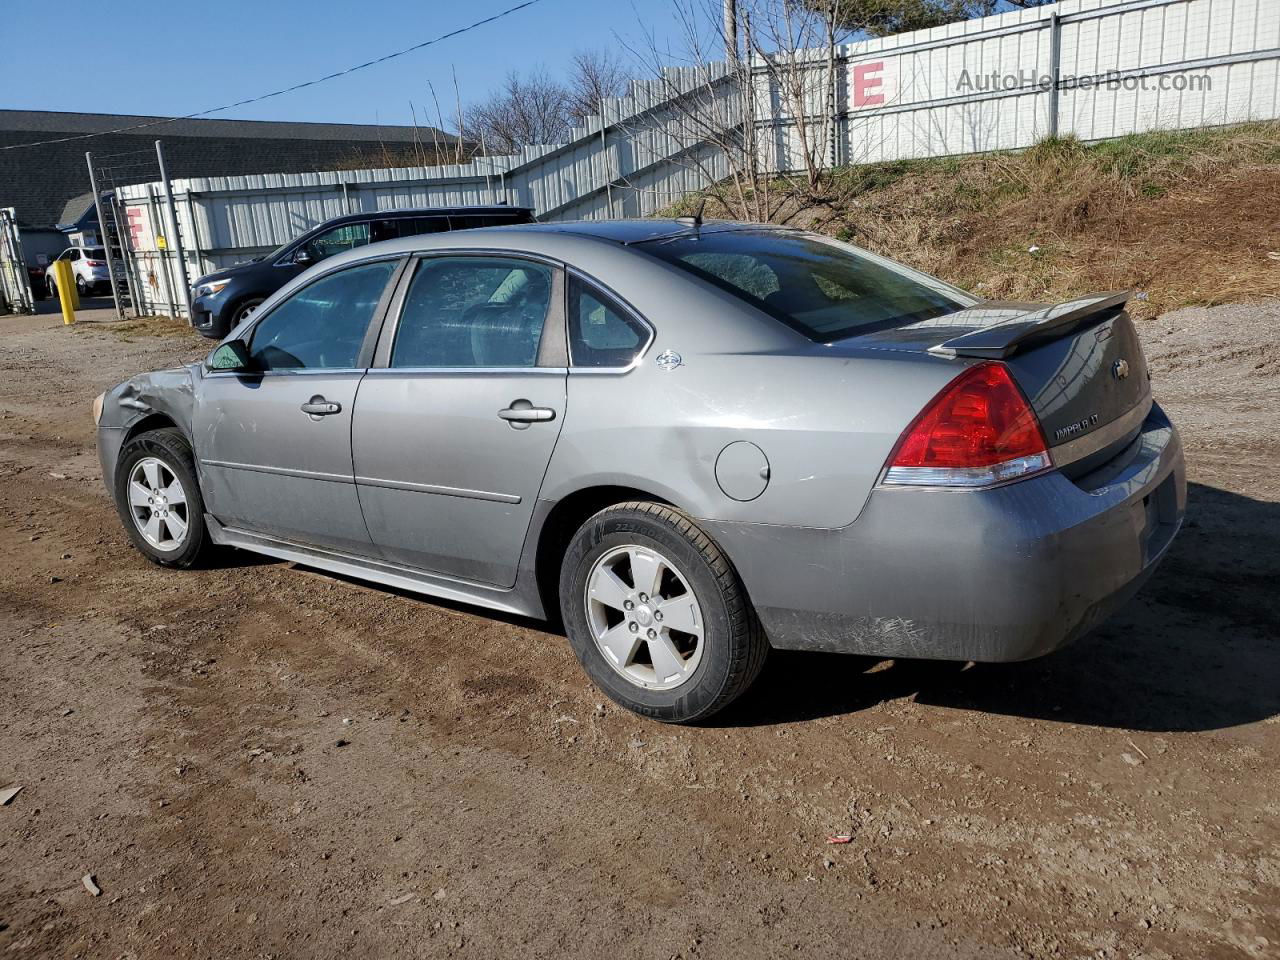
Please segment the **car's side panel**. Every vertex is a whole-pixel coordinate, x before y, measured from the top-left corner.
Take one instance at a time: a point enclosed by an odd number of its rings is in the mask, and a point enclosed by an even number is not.
[[[551,367],[504,370],[466,369],[444,370],[371,369],[360,389],[353,426],[353,450],[357,488],[369,530],[384,559],[439,573],[508,587],[514,584],[522,547],[544,473],[565,418],[565,370]],[[552,420],[514,425],[500,418],[499,412],[519,402],[555,412]]]
[[[324,370],[256,375],[214,374],[203,377],[198,385],[192,434],[207,511],[225,524],[265,534],[367,554],[374,550],[363,521],[353,477],[351,454],[351,418],[362,370]],[[307,414],[300,407],[318,395],[340,407],[339,413],[316,417]]]
[[[569,378],[570,416],[549,469],[542,496],[557,500],[587,485],[617,485],[652,489],[697,518],[828,528],[843,527],[855,520],[901,431],[955,371],[952,365],[881,359],[698,353],[668,372],[653,361],[668,348],[679,352],[680,340],[659,317],[651,318],[659,336],[637,368],[617,375],[572,371]],[[740,440],[755,444],[768,460],[764,492],[746,503],[729,497],[716,479],[716,463],[725,446]]]

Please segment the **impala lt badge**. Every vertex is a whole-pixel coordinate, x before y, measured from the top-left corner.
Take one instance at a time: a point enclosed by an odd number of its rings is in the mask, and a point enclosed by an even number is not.
[[[1060,441],[1066,438],[1080,434],[1091,429],[1098,424],[1099,419],[1099,415],[1095,413],[1079,420],[1064,427],[1058,428],[1055,432],[1055,440]]]
[[[1124,380],[1130,375],[1130,366],[1127,360],[1123,358],[1119,358],[1113,363],[1111,371],[1113,377],[1117,380]]]

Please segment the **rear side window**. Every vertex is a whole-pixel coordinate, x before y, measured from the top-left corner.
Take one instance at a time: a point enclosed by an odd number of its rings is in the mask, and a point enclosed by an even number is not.
[[[422,260],[410,284],[392,350],[390,367],[535,367],[552,287],[551,268],[525,260],[493,257],[450,257]]]
[[[369,324],[396,264],[392,261],[380,261],[339,270],[310,283],[271,310],[254,328],[250,345],[250,355],[256,369],[265,370],[300,369],[347,369],[357,367],[360,350]]]
[[[571,277],[568,286],[569,295],[568,328],[571,362],[576,367],[625,367],[631,364],[648,340],[648,330],[606,294],[576,277]]]
[[[450,218],[452,229],[456,230],[506,225],[515,223],[526,222],[525,219],[510,215],[489,215],[485,214],[463,215],[454,214]]]
[[[749,303],[816,342],[832,342],[855,334],[905,325],[946,315],[973,304],[975,300],[938,280],[840,244],[805,235],[768,231],[710,231],[642,244],[642,249]]]
[[[402,217],[371,221],[371,242],[377,242],[405,237],[448,231],[450,227],[449,220],[445,215],[436,217]]]

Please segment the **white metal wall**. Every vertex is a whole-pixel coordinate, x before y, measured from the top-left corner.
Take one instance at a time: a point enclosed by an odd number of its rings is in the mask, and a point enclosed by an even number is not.
[[[1161,128],[1187,128],[1280,117],[1280,0],[1062,0],[1057,4],[844,46],[837,53],[836,141],[822,150],[823,159],[855,163],[1022,148],[1054,133],[1093,140]],[[649,215],[730,172],[728,161],[705,137],[708,130],[742,124],[745,102],[726,64],[709,69],[673,68],[658,79],[636,84],[628,97],[605,102],[567,144],[530,147],[512,157],[482,157],[464,165],[189,179],[172,182],[191,277],[266,252],[331,217],[350,212],[505,201],[531,207],[545,220]],[[117,190],[127,215],[143,221],[132,245],[142,309],[171,314],[178,306],[175,256],[156,250],[167,216],[160,184],[141,184]],[[764,68],[756,66],[753,81],[755,133],[766,169],[793,170],[803,167],[794,121]],[[808,128],[821,132],[829,121],[820,95],[806,105]],[[697,114],[672,106],[674,96],[696,90]],[[825,72],[826,52],[814,51],[814,72]]]
[[[1280,0],[1064,0],[1060,3],[842,47],[838,83],[843,107],[836,150],[839,161],[852,163],[1022,148],[1052,134],[1094,140],[1159,129],[1193,128],[1280,117]],[[775,138],[777,167],[795,167],[792,125],[784,120]]]

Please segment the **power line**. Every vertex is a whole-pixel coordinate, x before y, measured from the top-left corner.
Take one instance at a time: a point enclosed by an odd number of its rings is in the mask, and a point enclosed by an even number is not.
[[[254,97],[217,107],[181,116],[158,119],[145,123],[122,127],[110,130],[0,147],[2,151],[69,142],[134,131],[163,125],[186,119],[195,119],[231,109],[252,104],[309,87],[371,67],[414,52],[494,22],[542,1],[526,0],[491,16],[396,52],[379,57],[324,76]]]

